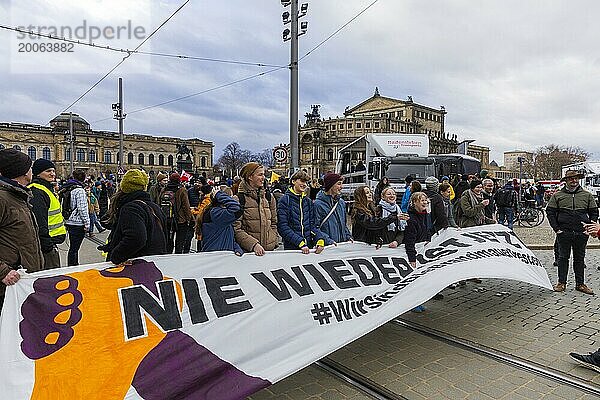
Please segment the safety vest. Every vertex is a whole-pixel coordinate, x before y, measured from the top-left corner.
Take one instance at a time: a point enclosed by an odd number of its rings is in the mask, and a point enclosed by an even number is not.
[[[64,235],[67,233],[66,228],[64,224],[64,219],[61,212],[61,205],[58,199],[54,193],[50,191],[47,187],[41,184],[37,183],[33,183],[29,185],[29,188],[34,187],[41,190],[47,194],[50,200],[50,205],[48,211],[48,228],[50,237],[55,237],[60,235]]]

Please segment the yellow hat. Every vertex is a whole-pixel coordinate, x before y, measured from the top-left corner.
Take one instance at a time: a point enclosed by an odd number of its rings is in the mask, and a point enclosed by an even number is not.
[[[131,169],[126,172],[121,181],[120,186],[121,190],[125,193],[129,193],[141,190],[145,190],[148,184],[149,180],[147,175],[144,171],[136,169]]]

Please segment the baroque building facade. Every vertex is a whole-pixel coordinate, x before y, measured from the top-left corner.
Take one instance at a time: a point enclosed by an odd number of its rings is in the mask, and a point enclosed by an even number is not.
[[[446,112],[443,106],[438,109],[416,103],[409,96],[407,101],[381,96],[376,87],[374,95],[354,107],[346,109],[343,117],[327,118],[321,118],[318,105],[312,106],[312,112],[305,114],[306,119],[305,124],[299,126],[299,160],[300,168],[306,169],[311,176],[318,177],[329,171],[335,171],[338,158],[338,151],[345,146],[364,135],[375,133],[413,134],[417,133],[429,135],[430,154],[456,153],[457,143],[456,136],[445,133],[445,118]],[[363,154],[355,153],[351,161],[353,165],[364,163]]]
[[[119,158],[119,132],[92,130],[89,123],[77,114],[72,115],[74,138],[74,154],[71,153],[69,126],[70,113],[63,113],[50,121],[49,126],[17,123],[0,123],[0,149],[12,147],[28,154],[33,159],[44,158],[55,162],[58,177],[65,178],[70,174],[71,157],[73,157],[74,168],[86,170],[88,175],[97,176],[118,172]],[[189,157],[194,170],[188,172],[212,174],[214,143],[198,139],[183,139],[172,137],[161,137],[150,135],[125,133],[123,137],[124,169],[143,168],[152,178],[157,172],[176,170],[178,165],[183,161],[178,151],[184,144],[189,151]]]

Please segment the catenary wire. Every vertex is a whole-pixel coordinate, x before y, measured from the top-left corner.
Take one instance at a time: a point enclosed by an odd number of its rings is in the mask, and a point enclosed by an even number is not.
[[[233,81],[210,88],[205,90],[169,100],[163,102],[148,106],[143,107],[126,113],[128,115],[144,111],[150,109],[159,107],[176,102],[211,92],[217,90],[240,83],[246,81],[266,75],[273,73],[282,69],[288,68],[288,66],[282,66],[249,76]],[[96,123],[103,122],[114,118],[111,117],[91,122]]]
[[[161,57],[185,59],[202,61],[219,63],[265,67],[279,67],[280,65],[256,62],[239,61],[197,56],[193,56],[180,54],[175,54],[156,52],[151,52],[136,50],[117,48],[106,45],[99,45],[94,43],[71,39],[38,32],[29,31],[16,27],[12,27],[0,24],[0,29],[10,30],[16,32],[50,39],[80,45],[86,46],[103,50],[128,54],[136,53],[137,54]]]
[[[314,51],[320,47],[336,35],[342,30],[370,8],[380,0],[375,0],[344,24],[325,39],[315,46],[305,54],[298,60],[299,62],[304,59]]]
[[[105,79],[115,70],[127,60],[133,53],[129,53],[100,79],[81,95],[72,103],[61,112],[63,113],[68,110],[90,92]],[[155,34],[183,8],[184,6],[188,4],[190,0],[187,0],[179,7],[148,36],[134,49],[134,53],[136,51]]]

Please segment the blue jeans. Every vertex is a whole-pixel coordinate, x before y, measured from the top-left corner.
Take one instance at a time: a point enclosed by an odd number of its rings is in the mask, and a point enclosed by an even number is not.
[[[498,212],[499,216],[498,220],[499,224],[505,225],[504,224],[505,220],[507,220],[507,222],[509,229],[513,229],[514,215],[514,209],[511,207],[498,207]]]
[[[69,246],[67,264],[69,266],[75,266],[79,265],[78,258],[78,253],[85,236],[85,230],[84,226],[72,225],[66,225],[68,233],[69,241]]]

